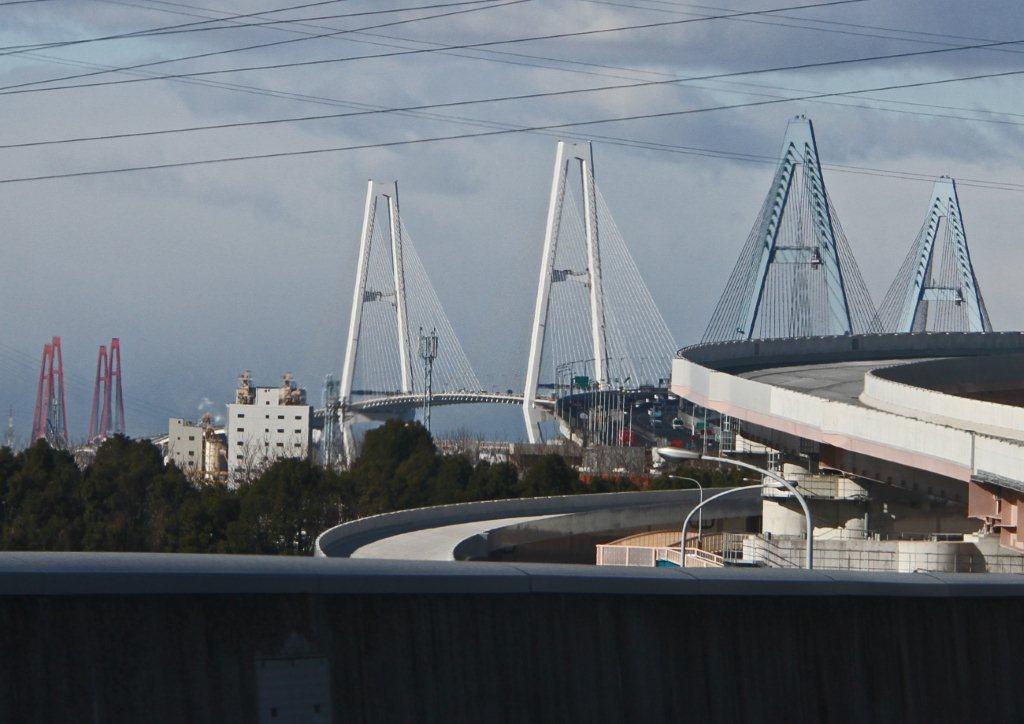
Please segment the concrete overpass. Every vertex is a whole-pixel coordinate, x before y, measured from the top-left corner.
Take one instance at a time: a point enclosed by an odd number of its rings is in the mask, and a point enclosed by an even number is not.
[[[1019,405],[1024,359],[1024,333],[942,333],[863,335],[737,342],[697,345],[680,350],[673,364],[672,391],[679,396],[742,421],[745,431],[786,453],[809,456],[842,473],[908,490],[923,499],[969,503],[967,513],[1001,536],[1001,544],[1021,548],[1016,536],[1016,510],[1010,511],[999,501],[1024,504],[1024,415]]]

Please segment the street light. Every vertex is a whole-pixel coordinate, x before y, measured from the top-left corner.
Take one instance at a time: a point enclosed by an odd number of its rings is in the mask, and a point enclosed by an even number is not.
[[[663,477],[692,482],[698,487],[700,495],[699,500],[699,505],[693,509],[698,511],[698,547],[699,547],[703,529],[702,520],[702,508],[704,501],[704,489],[700,482],[693,478],[673,475],[666,475]],[[684,546],[681,538],[681,552]],[[684,538],[685,536],[685,527],[684,529]]]
[[[797,499],[805,515],[806,527],[805,568],[813,569],[813,524],[811,512],[803,495],[790,483],[778,474],[742,461],[720,457],[703,455],[699,452],[678,448],[664,447],[655,449],[659,456],[668,460],[701,460],[728,464],[754,471],[772,479],[793,494]],[[732,489],[716,495],[704,501],[691,511],[684,522],[681,541],[681,565],[685,565],[685,540],[686,528],[692,515],[705,505],[724,495],[746,489],[767,486],[763,484]]]

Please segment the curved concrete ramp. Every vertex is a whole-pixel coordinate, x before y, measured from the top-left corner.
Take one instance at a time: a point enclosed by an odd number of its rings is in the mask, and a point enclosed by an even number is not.
[[[593,562],[595,544],[640,531],[661,530],[681,525],[686,513],[700,500],[700,491],[693,489],[680,490],[589,494],[457,504],[394,512],[355,520],[327,530],[317,538],[316,556],[420,560],[460,560],[487,557],[497,550],[551,540],[565,539],[560,560],[572,562]],[[705,516],[734,518],[760,515],[760,499],[755,490],[726,498],[707,507]],[[707,488],[705,495],[716,489]]]

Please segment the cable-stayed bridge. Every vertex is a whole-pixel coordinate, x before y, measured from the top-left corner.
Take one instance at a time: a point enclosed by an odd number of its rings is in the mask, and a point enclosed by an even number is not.
[[[954,179],[944,176],[935,183],[925,220],[906,257],[879,308],[880,323],[885,331],[904,333],[932,331],[941,332],[991,332],[992,327],[971,260],[964,223]]]
[[[789,121],[775,175],[763,205],[704,334],[703,342],[868,333],[878,329],[874,307],[826,189],[811,120],[801,116]]]
[[[557,147],[550,192],[523,393],[484,391],[434,289],[400,214],[397,182],[369,181],[362,223],[354,293],[338,403],[347,456],[354,450],[350,424],[356,421],[411,416],[419,408],[455,404],[522,404],[529,440],[541,441],[541,421],[565,414],[574,395],[600,393],[604,425],[621,424],[628,405],[607,404],[608,392],[665,387],[676,345],[597,184],[591,144],[562,140]],[[936,182],[926,220],[877,312],[826,189],[813,124],[801,115],[789,122],[769,191],[704,333],[704,342],[856,335],[879,332],[988,331],[992,329],[972,265],[954,181],[946,176]],[[436,337],[432,354],[423,345]]]
[[[531,440],[540,441],[539,421],[555,409],[555,391],[563,381],[603,389],[665,383],[676,346],[595,182],[591,144],[558,142],[524,393],[505,393],[484,391],[429,279],[400,213],[397,182],[369,181],[360,237],[355,285],[339,397],[345,449],[352,451],[351,423],[357,420],[410,415],[419,407],[475,403],[524,405]],[[419,354],[418,345],[427,333],[437,334],[437,357],[428,361]]]

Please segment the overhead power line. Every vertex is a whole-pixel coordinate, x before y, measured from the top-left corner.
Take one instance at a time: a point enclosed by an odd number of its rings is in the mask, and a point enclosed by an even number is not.
[[[362,150],[388,148],[543,131],[547,131],[604,124],[685,116],[715,111],[767,106],[826,97],[912,88],[998,77],[1005,77],[1024,74],[1024,69],[909,83],[887,85],[857,90],[838,91],[783,99],[771,99],[733,104],[595,119],[541,125],[509,127],[475,133],[466,133],[323,148],[276,152],[115,168],[0,179],[0,184],[20,183],[60,179],[77,178],[155,170],[160,170],[256,160],[317,155]]]
[[[690,146],[594,133],[585,134],[565,129],[554,131],[527,131],[531,134],[561,139],[568,138],[596,141],[616,146],[636,149],[664,151],[679,154],[715,158],[723,158],[743,162],[777,164],[777,157]],[[260,94],[328,105],[384,110],[384,107],[316,96],[270,91],[258,87],[199,80],[186,80],[181,82],[202,84],[221,89]],[[826,163],[823,168],[845,173],[893,178],[904,180],[933,182],[935,175],[899,170]],[[400,113],[409,116],[464,126],[483,128],[515,128],[508,125],[482,119],[452,114],[441,114],[422,111]],[[958,182],[964,186],[1015,191],[1024,189],[1024,184],[982,179],[968,179],[958,175]],[[925,113],[844,103],[835,105],[889,112],[896,112],[965,120],[982,120],[949,115]],[[726,91],[732,93],[784,99],[784,97],[746,91]],[[830,101],[817,99],[809,102],[826,103]],[[819,92],[802,90],[802,93]],[[906,101],[891,101],[901,103],[910,103]],[[932,106],[914,103],[910,105]]]
[[[51,86],[46,88],[34,89],[28,87],[54,82],[78,79],[115,72],[126,71],[184,61],[200,59],[256,49],[279,46],[311,40],[316,38],[337,36],[349,33],[406,24],[520,4],[531,0],[509,0],[481,6],[414,18],[403,19],[359,28],[336,30],[326,33],[240,47],[153,61],[93,72],[25,82],[0,88],[0,90],[22,89],[14,92],[29,92],[71,87],[84,87],[113,84],[117,81],[86,84],[75,86]],[[493,2],[493,0],[463,0],[449,4],[453,6]],[[132,81],[161,79],[161,75]],[[843,0],[849,2],[860,2],[864,0]]]
[[[440,51],[442,55],[478,61],[526,67],[537,67],[578,74],[627,80],[645,80],[635,75],[674,78],[699,88],[708,88],[687,81],[685,76],[673,73],[540,55],[489,48],[476,51],[486,55],[478,55],[453,51]],[[386,107],[265,88],[238,83],[198,79],[173,79],[178,82],[205,85],[219,89],[329,105],[382,110]],[[819,99],[808,102],[819,104],[859,108],[877,111],[982,122],[1002,123],[998,120],[928,113],[900,108],[887,108],[850,102],[839,102]],[[917,108],[1010,116],[1020,116],[1024,114],[892,99],[867,97],[866,100]],[[724,84],[805,94],[820,92],[811,89],[723,80],[718,80]],[[878,29],[940,38],[940,34],[822,20],[807,20],[814,23]],[[378,33],[359,33],[354,35],[441,47],[440,43]],[[399,45],[349,36],[334,39],[383,47],[413,49],[408,45]],[[442,120],[467,120],[457,116],[405,112],[406,115]],[[163,0],[152,0],[162,5],[199,10],[213,11],[209,8]],[[191,12],[154,8],[164,12],[192,17],[211,18]],[[46,61],[100,68],[92,64],[43,57]],[[753,96],[776,97],[769,94],[713,88],[716,92],[736,93],[741,92]],[[275,28],[280,32],[302,34],[307,32],[292,26]],[[737,19],[736,22],[774,23],[763,16],[759,19],[751,18]],[[143,7],[123,0],[98,0],[107,3],[136,7]],[[941,36],[981,42],[997,42],[990,39],[954,36]],[[1020,53],[1024,51],[1014,48],[991,48],[993,52]],[[805,29],[824,32],[847,32],[801,25]],[[689,4],[694,7],[733,12],[733,9]],[[329,26],[297,23],[315,29],[336,29]],[[930,41],[902,38],[903,41],[936,44]],[[628,76],[604,71],[614,70],[635,74]],[[776,15],[783,18],[800,19],[794,16]],[[586,71],[580,67],[600,69]],[[681,5],[660,0],[664,4]]]
[[[814,7],[823,7],[859,3],[866,0],[838,0],[764,10],[742,12],[725,15],[692,18],[596,29],[436,47],[388,53],[240,67],[229,69],[160,75],[155,76],[36,88],[30,87],[53,82],[72,80],[115,72],[131,70],[169,63],[228,54],[252,49],[283,45],[312,39],[387,27],[452,15],[513,5],[532,0],[513,0],[499,4],[413,19],[406,19],[378,25],[344,30],[250,46],[121,67],[113,69],[28,82],[0,87],[5,94],[42,92],[173,79],[306,66],[409,55],[427,54],[448,50],[473,49],[528,42],[590,36],[634,30],[649,29],[781,11]]]
[[[133,32],[99,38],[38,44],[34,45],[0,46],[0,55],[24,54],[31,51],[46,50],[96,42],[103,40],[149,38],[175,34],[256,28],[304,23],[316,21],[399,13],[457,6],[495,3],[499,0],[463,0],[455,2],[353,12],[318,16],[264,20],[257,22],[238,23],[233,25],[217,25],[209,27],[190,27],[178,26],[174,29],[165,29]],[[204,22],[212,23],[231,20],[238,17],[247,17],[251,15],[261,15],[266,13],[256,13],[209,20]],[[330,2],[346,2],[349,0],[330,0]],[[200,23],[189,23],[184,25],[197,25]]]
[[[547,91],[428,104],[422,104],[391,108],[353,111],[342,113],[322,114],[250,121],[242,121],[149,131],[141,131],[0,145],[0,149],[143,137],[213,130],[326,120],[368,115],[378,115],[496,103],[529,100],[654,87],[779,72],[820,68],[921,56],[975,48],[979,45],[972,45],[877,55],[858,58],[813,62],[684,77],[553,91]],[[851,95],[865,91],[847,93],[830,92],[803,97],[820,98]],[[1013,121],[1002,121],[1011,125],[1021,125]],[[784,102],[791,99],[782,98],[773,100]]]
[[[0,48],[0,50],[22,52],[29,50],[39,50],[113,40],[134,37],[160,31],[168,31],[219,22],[230,22],[250,17],[268,15],[293,10],[344,2],[350,0],[319,0],[321,1],[287,7],[233,15],[215,19],[208,19],[159,27],[89,38],[47,42],[33,45],[11,46]],[[12,53],[2,53],[6,55]]]

